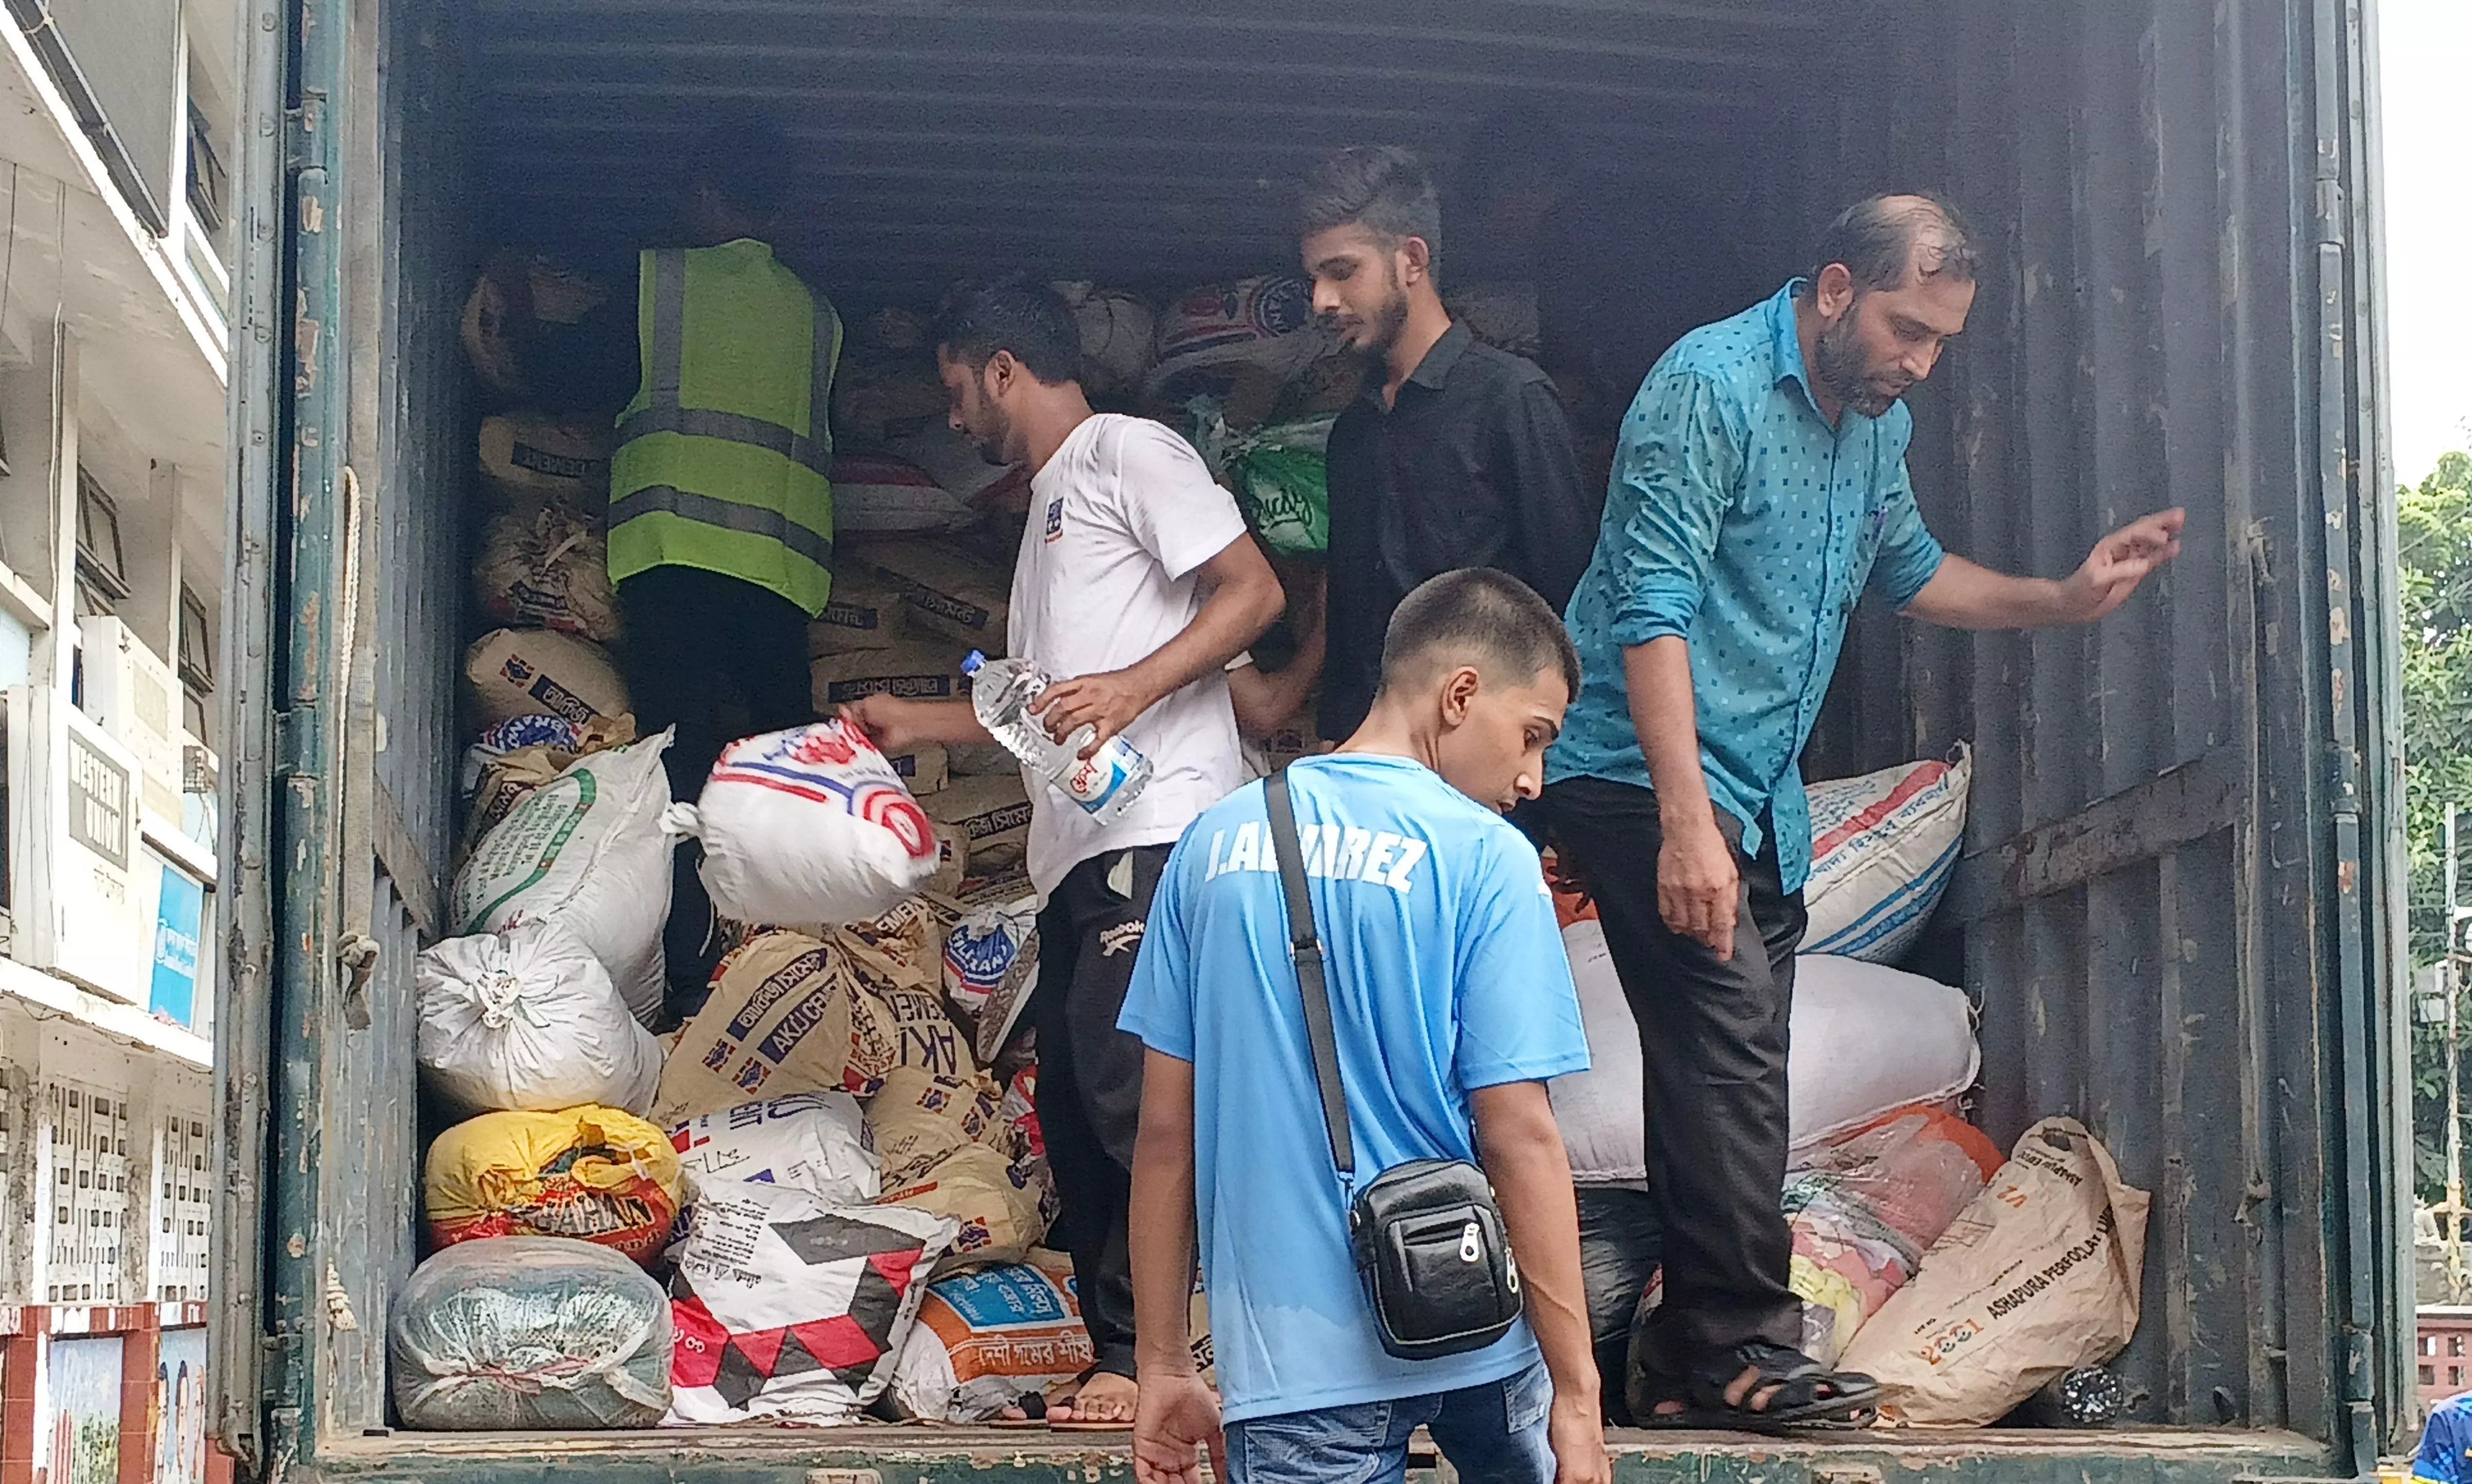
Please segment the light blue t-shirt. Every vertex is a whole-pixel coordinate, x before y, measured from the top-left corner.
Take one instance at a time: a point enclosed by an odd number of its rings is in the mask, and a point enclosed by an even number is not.
[[[1385,1354],[1349,1251],[1343,1192],[1322,1120],[1262,784],[1254,782],[1204,813],[1182,836],[1160,881],[1120,1027],[1159,1052],[1194,1063],[1198,1226],[1224,1415],[1228,1421],[1456,1390],[1505,1378],[1537,1360],[1538,1350],[1524,1321],[1494,1346],[1439,1360],[1404,1362]],[[1469,1091],[1581,1071],[1589,1063],[1576,995],[1535,849],[1504,820],[1407,758],[1348,754],[1301,759],[1288,772],[1320,935],[1359,1181],[1412,1159],[1475,1159]]]

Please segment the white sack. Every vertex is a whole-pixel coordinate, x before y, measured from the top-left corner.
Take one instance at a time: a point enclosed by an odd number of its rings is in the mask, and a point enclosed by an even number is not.
[[[957,1224],[946,1218],[901,1207],[837,1207],[803,1192],[746,1182],[708,1190],[692,1208],[687,1234],[669,1250],[677,1269],[671,1288],[676,1337],[670,1425],[740,1422],[757,1417],[816,1426],[851,1423],[891,1381],[898,1354],[912,1331],[930,1271],[954,1237]]]
[[[859,728],[833,719],[734,742],[723,751],[696,805],[677,813],[704,847],[701,877],[720,915],[753,924],[850,924],[877,917],[917,891],[935,874],[939,851],[934,828],[891,765]]]
[[[556,921],[536,920],[440,942],[421,953],[416,962],[417,1061],[432,1087],[463,1115],[501,1110],[553,1111],[583,1104],[610,1105],[640,1116],[650,1111],[661,1075],[662,1060],[657,1041],[631,1015],[598,958],[579,937]]]
[[[1832,955],[1798,955],[1789,1031],[1790,1140],[1795,1150],[1809,1148],[1906,1105],[1944,1102],[1972,1086],[1981,1063],[1964,991],[1901,971]],[[1575,922],[1563,932],[1593,1062],[1590,1071],[1554,1078],[1548,1087],[1578,1183],[1642,1181],[1646,1176],[1643,1080],[1638,1033],[1596,919]]]
[[[871,1202],[880,1190],[878,1164],[858,1100],[848,1093],[826,1091],[795,1094],[692,1118],[672,1127],[672,1142],[698,1196],[717,1184],[753,1182],[804,1191],[837,1205]]]
[[[635,1017],[649,1025],[660,1013],[665,985],[661,936],[669,909],[674,837],[663,825],[670,787],[660,759],[673,738],[666,730],[657,736],[585,756],[519,801],[477,844],[455,881],[451,917],[460,935],[491,930],[522,921],[552,920],[570,930],[598,957]]]

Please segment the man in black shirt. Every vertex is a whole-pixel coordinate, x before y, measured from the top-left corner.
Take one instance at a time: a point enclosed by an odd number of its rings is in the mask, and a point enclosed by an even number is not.
[[[1348,737],[1364,721],[1378,685],[1383,638],[1393,609],[1409,591],[1442,572],[1470,566],[1497,567],[1525,581],[1558,610],[1566,603],[1594,549],[1599,500],[1583,487],[1566,414],[1549,379],[1534,363],[1478,342],[1443,309],[1437,283],[1439,205],[1431,179],[1414,155],[1401,149],[1359,147],[1334,154],[1308,179],[1300,204],[1302,261],[1314,283],[1314,307],[1367,366],[1365,394],[1339,416],[1328,442],[1328,646],[1319,728],[1323,737]]]

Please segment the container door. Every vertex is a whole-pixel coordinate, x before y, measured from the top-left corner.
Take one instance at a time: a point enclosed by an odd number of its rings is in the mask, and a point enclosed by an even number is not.
[[[267,0],[243,6],[243,103],[234,202],[240,216],[229,388],[233,476],[226,516],[231,570],[226,584],[219,702],[226,749],[220,782],[222,928],[215,1024],[217,1107],[212,1138],[216,1207],[210,1228],[209,1379],[215,1438],[253,1472],[264,1463],[260,1343],[267,1330],[265,1213],[272,1012],[273,922],[270,813],[275,803],[274,623],[275,515],[289,462],[276,455],[290,419],[278,389],[287,367],[288,322],[277,313],[291,247],[285,195],[286,95],[282,12]]]

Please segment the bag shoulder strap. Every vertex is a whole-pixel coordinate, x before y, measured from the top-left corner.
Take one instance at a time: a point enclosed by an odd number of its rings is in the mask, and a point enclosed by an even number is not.
[[[1352,1141],[1336,1048],[1332,1015],[1326,990],[1324,954],[1319,941],[1286,768],[1282,766],[1264,780],[1269,820],[1284,892],[1294,963],[1298,975],[1309,1042],[1335,1168],[1343,1177],[1352,1178],[1354,1171]]]

